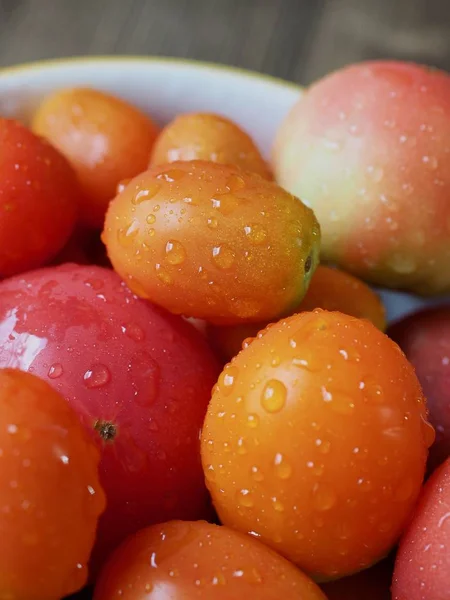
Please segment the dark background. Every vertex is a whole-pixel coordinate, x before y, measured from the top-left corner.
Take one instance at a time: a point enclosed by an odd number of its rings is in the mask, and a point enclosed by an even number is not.
[[[132,54],[186,57],[235,65],[264,72],[302,83],[308,83],[329,71],[350,62],[373,58],[395,58],[418,61],[450,70],[450,0],[0,0],[0,67],[45,58],[92,54]]]

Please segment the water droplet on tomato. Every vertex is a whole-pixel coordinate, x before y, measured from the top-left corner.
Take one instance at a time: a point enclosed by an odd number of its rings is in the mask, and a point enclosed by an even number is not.
[[[149,225],[156,223],[156,216],[154,214],[151,213],[147,216],[146,221]]]
[[[263,481],[264,479],[264,477],[259,468],[255,465],[253,465],[250,470],[251,477],[252,477],[254,481],[259,482]]]
[[[118,243],[123,247],[128,247],[132,245],[139,232],[140,227],[139,222],[136,218],[125,228],[120,228],[117,233]]]
[[[248,489],[242,489],[237,492],[236,497],[239,506],[243,506],[244,507],[249,508],[253,507],[254,504],[253,499],[251,493]]]
[[[237,367],[230,364],[225,367],[219,379],[220,391],[224,393],[225,395],[229,395],[232,391],[236,381],[239,372]]]
[[[48,377],[51,379],[56,379],[62,376],[64,371],[63,367],[60,363],[56,363],[52,365],[51,365],[48,372]]]
[[[214,218],[208,218],[207,223],[208,227],[213,230],[217,228],[218,224],[218,220],[217,219],[213,217]]]
[[[248,450],[244,438],[240,437],[237,442],[237,452],[239,455],[243,455],[247,454]]]
[[[268,413],[276,413],[283,409],[286,402],[287,394],[286,386],[280,381],[276,379],[271,379],[265,384],[261,397],[261,405]]]
[[[272,497],[272,503],[273,507],[276,512],[284,512],[285,508],[283,503],[276,497]]]
[[[156,195],[160,189],[160,184],[155,181],[148,183],[146,188],[139,190],[132,199],[132,205],[138,205],[145,201],[148,201]]]
[[[168,272],[162,268],[160,264],[158,262],[155,266],[157,277],[160,281],[166,285],[171,285],[173,282],[172,278]]]
[[[229,189],[231,193],[234,193],[245,187],[245,182],[243,178],[238,175],[233,174],[229,178],[226,184]]]
[[[369,177],[374,183],[378,183],[379,182],[383,179],[384,173],[384,172],[383,168],[377,166],[371,165],[369,165],[366,170],[367,173]]]
[[[259,424],[259,418],[257,414],[249,414],[247,418],[247,423],[250,428],[257,428]]]
[[[263,244],[266,240],[267,236],[267,230],[259,224],[255,223],[244,227],[244,231],[248,240],[249,240],[251,244],[255,245],[259,245]]]
[[[185,261],[186,257],[186,252],[184,246],[179,242],[175,240],[169,240],[166,245],[165,252],[166,252],[165,259],[169,264],[174,265],[180,265]]]
[[[427,448],[430,448],[433,444],[435,440],[436,434],[435,430],[431,423],[427,421],[425,417],[421,416],[421,427],[423,438]]]
[[[131,339],[138,342],[145,340],[145,333],[143,329],[138,325],[134,323],[130,323],[125,325],[123,329],[124,333]]]
[[[274,460],[275,470],[276,475],[281,479],[286,480],[290,478],[292,474],[292,469],[291,465],[287,462],[285,458],[281,453],[277,453]]]
[[[85,386],[90,389],[100,388],[106,385],[110,381],[111,377],[110,371],[106,366],[101,364],[94,365],[84,373],[83,379]]]
[[[325,483],[316,483],[313,489],[313,500],[314,506],[316,510],[323,511],[328,511],[336,505],[337,499],[336,493],[330,485]]]
[[[229,269],[232,267],[235,261],[235,255],[234,251],[225,244],[214,247],[212,251],[213,260],[217,267],[224,270]]]

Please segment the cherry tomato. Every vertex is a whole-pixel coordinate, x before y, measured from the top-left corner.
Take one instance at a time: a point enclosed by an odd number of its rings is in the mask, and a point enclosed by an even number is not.
[[[299,314],[271,326],[250,343],[222,372],[209,405],[202,436],[202,458],[209,489],[219,516],[224,524],[255,535],[318,579],[341,577],[366,567],[382,558],[396,542],[411,515],[423,479],[428,447],[434,438],[434,429],[427,423],[423,394],[413,369],[396,344],[368,322],[339,313],[318,310]]]
[[[34,373],[51,383],[71,404],[101,451],[100,476],[109,504],[100,522],[95,559],[95,565],[127,535],[146,525],[174,518],[206,518],[209,514],[209,499],[205,488],[199,449],[199,433],[218,369],[202,335],[182,319],[135,297],[113,271],[92,266],[65,265],[31,272],[23,276],[6,280],[0,284],[0,366],[14,366]]]
[[[0,118],[0,278],[8,276],[41,266],[52,259],[61,249],[69,238],[76,222],[77,204],[80,197],[80,190],[74,173],[67,161],[52,147],[16,121]]]
[[[87,562],[94,542],[97,521],[105,506],[105,498],[98,479],[98,452],[83,430],[75,413],[58,393],[47,383],[30,374],[11,369],[0,369],[0,592],[1,599],[28,600],[57,600],[81,588],[87,580]]]
[[[158,137],[152,152],[151,166],[179,161],[202,160],[234,165],[239,167],[246,171],[257,173],[267,179],[273,179],[268,167],[250,136],[231,120],[215,114],[205,113],[181,114],[165,127]]]
[[[57,91],[44,100],[34,116],[32,127],[35,132],[47,138],[67,157],[74,167],[83,188],[81,215],[82,222],[89,226],[102,227],[105,213],[108,204],[115,194],[116,187],[120,180],[135,176],[146,168],[152,147],[157,134],[157,128],[151,119],[124,101],[98,90],[76,88]]]
[[[250,537],[223,527],[203,522],[187,522],[173,521],[142,530],[128,540],[115,552],[101,575],[94,594],[94,600],[114,600],[119,597],[125,600],[159,600],[163,598],[174,600],[245,600],[249,599],[268,600],[327,600],[313,581],[276,553]]]
[[[320,237],[319,226],[311,210],[275,184],[251,173],[245,173],[234,167],[201,161],[173,163],[169,166],[156,167],[135,178],[111,203],[106,218],[103,239],[113,266],[136,294],[149,299],[175,313],[219,323],[232,323],[274,318],[296,306],[304,295],[318,260]]]
[[[304,298],[292,313],[315,310],[313,309],[320,308],[330,311],[338,311],[356,317],[368,319],[383,332],[386,327],[386,319],[384,307],[378,295],[363,282],[351,275],[340,270],[325,266],[319,265],[311,279],[310,285]],[[208,329],[208,336],[212,344],[225,360],[229,360],[241,350],[242,344],[246,338],[255,337],[268,323],[264,322],[257,324],[247,324],[224,327],[211,325]]]

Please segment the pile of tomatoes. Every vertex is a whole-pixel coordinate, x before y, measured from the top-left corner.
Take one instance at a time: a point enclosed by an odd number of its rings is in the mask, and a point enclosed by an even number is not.
[[[0,117],[0,600],[58,600],[79,591],[94,600],[230,599],[339,600],[358,597],[401,600],[444,600],[450,586],[450,307],[431,308],[388,327],[383,303],[368,283],[429,295],[450,292],[450,76],[415,65],[381,61],[348,67],[312,85],[280,127],[269,165],[243,128],[215,114],[182,114],[160,131],[150,117],[116,97],[95,89],[63,89],[45,98],[28,125]]]

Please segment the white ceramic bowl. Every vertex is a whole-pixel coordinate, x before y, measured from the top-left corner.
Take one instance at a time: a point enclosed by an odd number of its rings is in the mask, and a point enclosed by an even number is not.
[[[272,143],[279,124],[301,94],[301,88],[288,82],[238,69],[191,61],[160,58],[118,57],[100,57],[85,59],[67,59],[36,63],[0,70],[0,115],[20,118],[26,121],[42,97],[56,89],[69,86],[89,86],[108,91],[125,99],[147,112],[161,124],[167,122],[180,112],[197,111],[216,112],[229,117],[245,128],[258,144],[265,156],[269,158]],[[443,303],[442,299],[427,302],[407,294],[388,291],[380,291],[391,321],[424,305]]]

